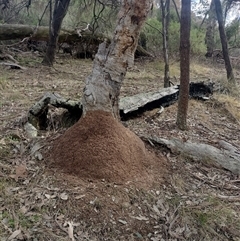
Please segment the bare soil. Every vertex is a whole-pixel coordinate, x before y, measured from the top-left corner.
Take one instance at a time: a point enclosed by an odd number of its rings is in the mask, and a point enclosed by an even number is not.
[[[61,127],[60,121],[56,118],[62,110],[50,109],[49,118],[52,122],[49,130],[39,131],[37,139],[29,139],[23,125],[27,111],[46,91],[53,91],[59,93],[65,97],[78,100],[81,96],[85,78],[91,71],[92,62],[88,60],[76,60],[60,54],[53,69],[40,65],[41,58],[35,54],[27,53],[15,57],[27,70],[9,69],[0,65],[1,123],[0,140],[0,240],[44,240],[153,240],[240,240],[240,178],[225,170],[219,169],[203,163],[196,163],[182,156],[173,155],[166,149],[146,143],[145,148],[138,136],[146,135],[154,135],[166,138],[173,137],[218,146],[219,140],[225,140],[239,149],[240,143],[240,103],[238,94],[233,95],[217,93],[208,101],[190,100],[188,121],[189,131],[180,131],[175,124],[177,109],[177,104],[168,107],[160,114],[157,110],[147,111],[142,115],[121,124],[99,112],[97,117],[93,115],[81,120],[68,130]],[[139,61],[128,73],[122,91],[122,96],[131,95],[145,91],[155,90],[163,86],[162,62],[157,61]],[[191,75],[193,81],[206,80],[210,78],[223,86],[222,79],[225,75],[224,66],[206,62],[192,61]],[[178,63],[172,62],[173,79],[177,84],[179,72]],[[132,145],[137,145],[139,149],[137,153],[132,153]],[[239,81],[239,71],[235,69],[237,80]],[[88,128],[84,125],[88,121]]]
[[[153,176],[150,172],[152,167],[156,168],[156,162],[162,162],[158,157],[157,161],[155,156],[147,151],[143,142],[132,132],[126,128],[109,113],[102,111],[96,111],[88,113],[78,121],[75,125],[70,128],[61,136],[54,141],[53,148],[49,151],[52,167],[57,167],[59,171],[68,173],[80,177],[78,178],[105,180],[109,182],[114,182],[120,184],[130,181],[137,183],[142,187],[150,184],[151,185],[153,181]],[[164,163],[161,169],[162,176],[166,172]]]

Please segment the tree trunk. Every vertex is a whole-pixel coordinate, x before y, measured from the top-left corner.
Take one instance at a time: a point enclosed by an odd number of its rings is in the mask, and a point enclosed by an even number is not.
[[[134,53],[137,46],[140,29],[144,22],[151,7],[151,1],[147,0],[134,0],[136,1],[124,0],[119,13],[117,25],[111,44],[107,47],[107,43],[103,42],[99,47],[98,53],[96,54],[91,75],[87,78],[84,90],[83,102],[84,114],[88,111],[98,110],[102,110],[113,113],[117,119],[119,115],[119,99],[120,89],[128,68],[128,67],[133,65],[134,59]]]
[[[54,10],[53,14],[52,21],[49,27],[49,41],[47,49],[46,54],[42,62],[45,66],[46,65],[52,66],[54,61],[57,44],[60,30],[63,19],[65,17],[70,1],[71,0],[55,0]]]
[[[216,24],[216,19],[215,19],[216,14],[214,0],[212,0],[211,3],[208,15],[207,24],[206,34],[205,39],[205,43],[207,47],[207,52],[205,56],[208,57],[212,57],[214,48],[214,32]]]
[[[118,18],[117,26],[114,32],[112,43],[107,47],[106,41],[99,46],[98,52],[95,58],[91,75],[86,80],[86,84],[83,95],[83,115],[79,121],[56,140],[51,151],[51,164],[63,171],[80,176],[82,178],[95,178],[100,180],[104,179],[113,182],[124,182],[133,180],[135,183],[144,180],[151,180],[151,176],[146,172],[146,167],[152,159],[146,150],[143,142],[133,133],[122,125],[115,117],[119,116],[118,109],[118,103],[120,88],[128,67],[132,65],[134,57],[134,53],[137,46],[140,29],[144,22],[150,9],[152,4],[150,0],[123,0],[121,6]]]
[[[225,66],[227,74],[227,78],[229,82],[230,83],[234,84],[236,83],[235,80],[231,63],[229,56],[228,49],[228,44],[225,31],[224,24],[222,8],[220,0],[214,0],[217,17],[219,26],[219,31],[222,47],[223,57],[225,62]]]
[[[162,11],[162,30],[163,36],[162,34],[163,40],[163,50],[165,66],[164,75],[164,86],[165,88],[170,87],[170,83],[169,66],[168,47],[168,33],[170,17],[170,0],[166,0],[164,5],[164,0],[160,0],[161,7]]]
[[[187,112],[188,108],[189,88],[189,77],[190,55],[190,37],[191,15],[191,0],[182,0],[181,18],[180,37],[180,72],[181,70],[180,77],[180,88],[178,105],[177,120],[177,126],[182,130],[186,130],[187,128]]]

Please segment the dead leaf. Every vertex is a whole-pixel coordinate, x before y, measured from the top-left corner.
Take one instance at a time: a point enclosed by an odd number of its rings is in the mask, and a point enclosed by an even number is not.
[[[118,222],[119,222],[124,225],[128,223],[124,220],[119,219]]]
[[[148,221],[149,219],[148,218],[141,215],[137,216],[131,216],[132,218],[142,221]]]
[[[18,236],[21,232],[20,228],[19,230],[15,230],[10,236],[7,240],[9,241],[12,240]]]
[[[68,232],[69,238],[73,241],[75,241],[73,233],[73,222],[71,221],[69,222],[68,223]]]
[[[22,206],[19,210],[22,214],[26,214],[28,212],[29,208],[25,206]]]
[[[50,199],[51,197],[52,196],[48,194],[44,194],[47,199]]]
[[[62,200],[67,200],[68,199],[68,195],[66,193],[62,193],[61,192],[60,197]]]
[[[18,178],[26,178],[27,176],[27,170],[26,165],[22,164],[19,164],[21,165],[15,167],[15,173],[17,174],[13,174],[9,175],[10,177],[16,179],[14,180],[18,181]]]
[[[76,199],[80,199],[86,196],[84,195],[79,195],[74,198]]]
[[[157,214],[158,215],[160,216],[160,212],[157,206],[155,205],[153,205],[153,209]]]

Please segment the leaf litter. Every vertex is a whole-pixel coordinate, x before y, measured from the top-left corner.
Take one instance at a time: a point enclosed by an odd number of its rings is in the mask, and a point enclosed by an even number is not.
[[[47,168],[46,163],[47,159],[43,161],[44,151],[51,143],[51,138],[55,138],[60,133],[50,131],[41,133],[41,138],[31,139],[14,121],[27,110],[44,89],[36,84],[36,80],[31,78],[37,70],[39,80],[44,81],[45,88],[51,88],[52,84],[42,76],[54,72],[53,78],[58,78],[58,86],[56,90],[67,96],[72,92],[72,85],[81,90],[87,73],[79,80],[78,61],[63,59],[64,65],[56,65],[56,70],[29,68],[27,72],[12,71],[10,75],[19,77],[22,81],[10,83],[21,92],[25,92],[24,80],[28,83],[31,100],[25,103],[21,100],[10,107],[3,104],[4,115],[15,113],[14,119],[8,121],[1,130],[1,160],[0,164],[1,178],[0,187],[1,191],[0,226],[0,240],[7,240],[142,240],[234,240],[238,241],[240,236],[240,199],[239,195],[240,183],[239,178],[227,171],[215,168],[202,163],[196,163],[179,156],[175,156],[165,150],[146,144],[148,149],[153,150],[158,155],[167,159],[169,169],[163,181],[154,183],[146,189],[129,182],[124,184],[110,183],[104,180],[79,179]],[[160,115],[151,114],[152,122],[145,116],[130,120],[126,123],[130,129],[139,134],[154,133],[166,137],[172,136],[201,141],[217,145],[216,139],[220,138],[230,143],[236,147],[240,146],[239,137],[239,125],[227,116],[223,124],[220,118],[224,118],[221,107],[215,108],[216,100],[208,102],[199,102],[192,100],[190,104],[190,111],[189,115],[190,129],[188,133],[177,130],[174,125],[176,109],[176,104],[164,109]],[[137,78],[132,78],[132,86],[139,86],[139,89],[131,88],[132,93],[127,92],[129,88],[123,87],[123,94],[132,94],[136,91],[149,90],[158,87],[156,80],[135,82]],[[65,76],[60,72],[55,71],[62,66],[76,75],[75,82],[71,80],[71,84],[65,85]],[[81,61],[83,68],[91,70],[91,62]],[[12,94],[10,89],[1,94],[5,96]],[[18,136],[8,134],[14,132],[14,127]],[[79,99],[79,93],[75,92],[75,96]],[[136,65],[141,69],[141,62]],[[203,116],[198,120],[199,113]],[[31,89],[36,89],[36,95]]]

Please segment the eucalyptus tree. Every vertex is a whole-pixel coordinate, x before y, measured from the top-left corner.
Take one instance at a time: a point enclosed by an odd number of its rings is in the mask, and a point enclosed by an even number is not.
[[[113,37],[110,45],[107,47],[107,42],[103,42],[99,47],[98,53],[96,54],[91,75],[88,76],[84,90],[83,102],[84,112],[85,113],[96,110],[102,110],[113,113],[116,118],[118,117],[118,110],[120,89],[128,68],[128,67],[132,65],[134,61],[134,54],[138,43],[138,39],[140,32],[140,30],[147,17],[152,5],[151,0],[123,0],[121,4],[121,8],[118,15],[117,25],[114,31]]]
[[[216,25],[216,13],[214,0],[212,0],[210,6],[208,13],[208,19],[206,20],[207,24],[206,30],[205,41],[205,42],[207,49],[206,57],[212,57],[215,45],[214,37]]]
[[[225,66],[227,74],[227,78],[229,82],[230,83],[234,84],[236,83],[235,80],[231,63],[229,55],[228,47],[228,43],[225,31],[224,20],[223,16],[222,5],[220,0],[214,0],[216,13],[218,22],[219,29],[219,33],[221,41],[223,56],[225,64]]]
[[[162,30],[163,46],[163,50],[165,66],[164,71],[164,87],[170,87],[170,82],[169,65],[169,56],[168,52],[169,52],[168,46],[169,42],[169,37],[168,35],[169,31],[170,13],[170,0],[160,0],[160,4],[162,12]]]
[[[182,0],[181,16],[180,27],[180,87],[178,104],[177,119],[176,123],[178,127],[182,130],[186,130],[187,128],[187,115],[188,107],[189,91],[190,59],[190,40],[191,18],[191,0]]]
[[[55,54],[56,51],[59,34],[62,23],[63,20],[67,12],[70,1],[71,0],[55,0],[54,8],[53,13],[50,18],[49,31],[49,40],[47,49],[42,64],[50,66],[52,66],[54,62]],[[50,1],[50,13],[52,12],[51,8],[52,4]]]

